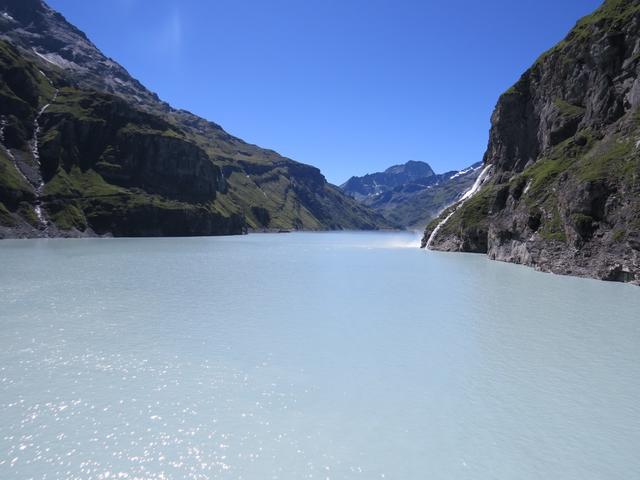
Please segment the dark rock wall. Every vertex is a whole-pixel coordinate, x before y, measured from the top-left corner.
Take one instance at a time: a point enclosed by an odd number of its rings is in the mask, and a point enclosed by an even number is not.
[[[477,197],[463,206],[439,232],[433,244],[435,249],[468,251],[471,243],[494,259],[527,264],[546,271],[621,281],[640,281],[640,253],[637,246],[640,233],[640,168],[638,146],[640,138],[640,3],[636,0],[608,0],[593,14],[582,19],[562,42],[541,56],[513,87],[501,96],[493,114],[488,146],[483,162],[493,165],[492,177]],[[427,239],[438,223],[434,221],[425,232]],[[486,242],[478,242],[478,237],[486,238]]]

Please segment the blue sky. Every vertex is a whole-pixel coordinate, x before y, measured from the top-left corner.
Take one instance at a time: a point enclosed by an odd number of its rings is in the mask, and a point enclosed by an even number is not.
[[[49,4],[86,33],[103,52],[123,65],[130,73],[177,108],[183,108],[222,125],[231,134],[295,159],[319,167],[331,182],[339,184],[352,176],[380,170],[411,159],[428,161],[437,172],[458,169],[480,160],[487,144],[490,115],[498,97],[544,51],[561,39],[579,18],[599,6],[599,0],[439,0],[48,0]]]

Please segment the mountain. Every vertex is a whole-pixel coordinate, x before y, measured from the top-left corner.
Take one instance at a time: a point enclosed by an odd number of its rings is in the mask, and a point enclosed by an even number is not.
[[[429,247],[434,249],[486,253],[493,259],[530,265],[545,271],[610,280],[640,283],[640,63],[640,2],[636,0],[607,0],[592,14],[580,20],[563,41],[541,56],[499,100],[492,116],[489,143],[484,158],[486,180],[476,195],[446,212],[426,228],[423,246],[433,234]]]
[[[480,172],[481,162],[461,171],[452,171],[441,174],[435,174],[429,165],[423,162],[410,161],[403,165],[396,165],[382,172],[370,174],[360,177],[353,177],[340,187],[344,191],[365,205],[380,213],[391,222],[406,228],[422,228],[447,207],[456,201],[474,182]]]
[[[0,236],[55,236],[110,235],[125,236],[240,234],[247,229],[373,229],[392,226],[382,217],[343,194],[339,188],[329,184],[317,168],[294,161],[231,136],[218,125],[183,110],[174,109],[143,86],[113,60],[104,56],[83,33],[40,0],[0,0]]]
[[[359,177],[356,176],[352,177],[340,187],[346,193],[357,199],[379,194],[393,189],[394,188],[414,181],[423,182],[436,175],[427,163],[419,161],[408,161],[407,163],[390,167],[383,172],[374,173]]]

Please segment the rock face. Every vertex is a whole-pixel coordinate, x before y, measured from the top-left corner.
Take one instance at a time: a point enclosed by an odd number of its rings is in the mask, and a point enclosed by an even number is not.
[[[411,161],[405,164],[391,167],[384,172],[375,173],[360,177],[353,177],[340,187],[347,193],[365,205],[384,215],[391,222],[410,229],[421,229],[447,207],[453,203],[473,184],[481,169],[481,162],[461,171],[452,171],[441,174],[435,174],[429,165],[423,162]]]
[[[294,161],[231,136],[218,125],[181,110],[171,108],[95,47],[87,37],[40,0],[0,0],[0,237],[112,235],[138,236],[239,234],[249,229],[289,230],[294,229],[373,229],[392,226],[381,216],[356,202],[328,183],[317,168]]]
[[[546,271],[618,281],[640,283],[640,3],[636,0],[608,0],[591,15],[580,20],[564,40],[540,57],[515,85],[501,96],[493,113],[488,147],[483,162],[492,166],[490,178],[478,193],[454,213],[435,235],[431,247],[438,250],[483,252],[493,259],[524,264]],[[447,213],[427,226],[424,243]]]

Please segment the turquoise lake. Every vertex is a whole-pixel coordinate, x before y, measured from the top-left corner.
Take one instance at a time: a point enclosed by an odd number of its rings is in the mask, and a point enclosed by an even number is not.
[[[0,479],[379,479],[480,480],[545,479],[582,480],[640,478],[640,289],[632,286],[543,274],[524,267],[488,261],[484,256],[427,252],[418,249],[419,237],[408,233],[294,233],[211,238],[53,240],[0,241]]]

